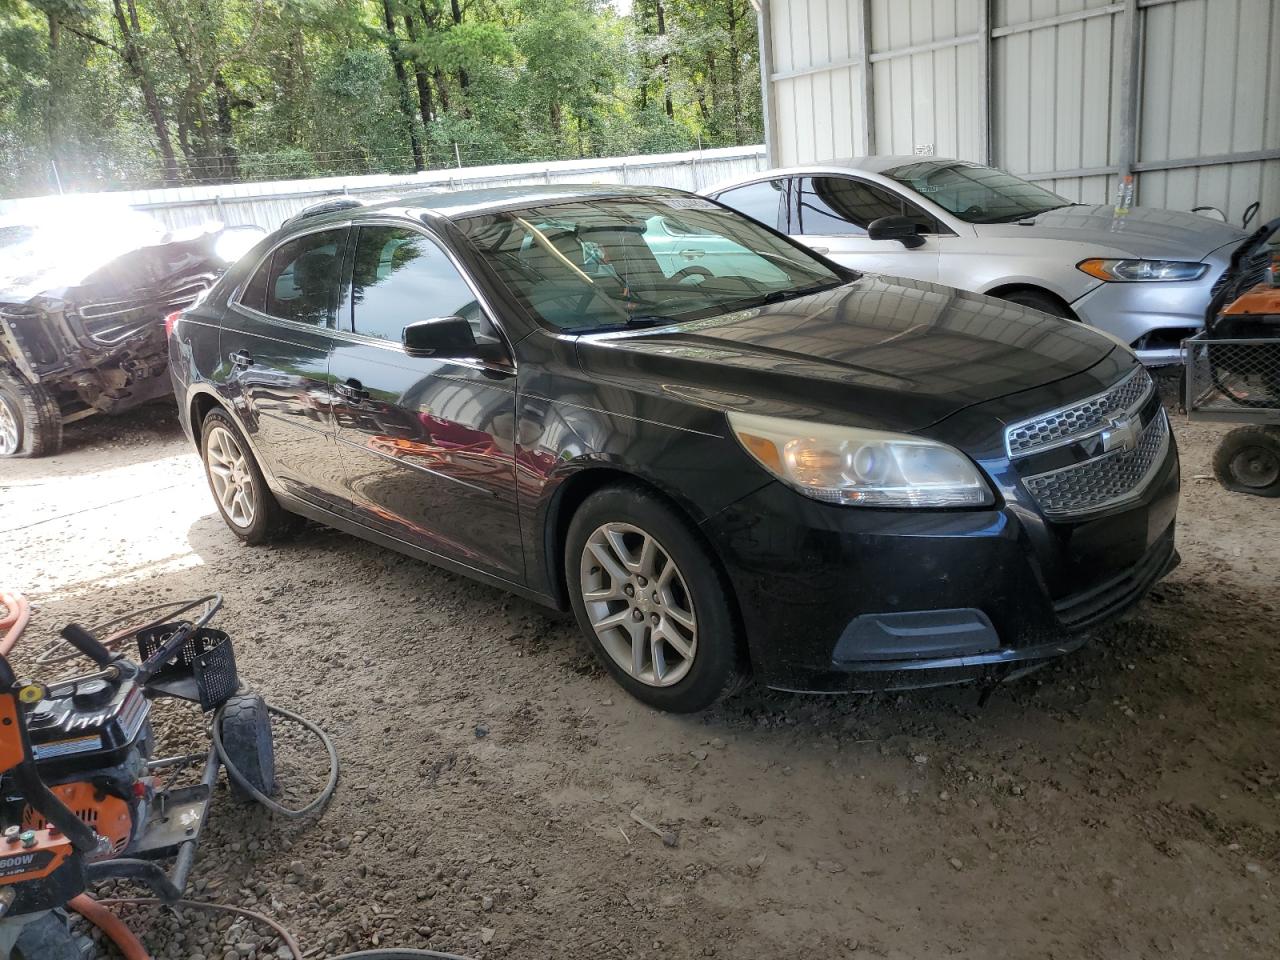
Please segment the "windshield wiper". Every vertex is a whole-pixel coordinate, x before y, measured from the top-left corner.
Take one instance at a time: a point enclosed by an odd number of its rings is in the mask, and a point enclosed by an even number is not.
[[[766,294],[753,302],[750,306],[762,306],[776,303],[824,291],[841,285],[844,281],[838,280],[834,281],[824,281],[803,287],[774,291]]]
[[[635,315],[622,322],[610,324],[600,324],[588,326],[563,328],[563,333],[574,334],[588,334],[620,331],[634,329],[642,329],[677,322],[668,317],[653,315]]]

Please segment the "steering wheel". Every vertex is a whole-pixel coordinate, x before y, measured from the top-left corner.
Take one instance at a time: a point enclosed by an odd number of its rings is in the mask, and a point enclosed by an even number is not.
[[[704,267],[695,265],[682,268],[672,275],[669,280],[678,284],[682,284],[693,277],[710,278],[714,276],[711,271]]]
[[[986,213],[985,208],[978,204],[974,204],[967,207],[962,215],[967,218],[968,216],[979,217]]]

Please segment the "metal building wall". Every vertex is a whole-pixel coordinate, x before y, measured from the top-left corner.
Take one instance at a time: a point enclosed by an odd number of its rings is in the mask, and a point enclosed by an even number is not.
[[[1251,201],[1260,199],[1264,215],[1280,215],[1280,0],[760,0],[768,135],[773,163],[790,164],[872,153],[928,153],[990,162],[1088,203],[1115,199],[1122,174],[1133,172],[1139,203],[1183,209],[1212,204],[1237,220]]]

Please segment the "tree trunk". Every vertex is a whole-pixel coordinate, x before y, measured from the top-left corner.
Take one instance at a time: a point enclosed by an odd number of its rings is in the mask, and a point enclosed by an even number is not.
[[[62,84],[60,74],[60,25],[54,14],[50,13],[47,15],[48,35],[48,72],[47,76],[48,92],[45,117],[45,132],[50,160],[56,164],[61,161],[65,164],[64,147],[62,131]]]
[[[728,13],[730,72],[735,143],[741,144],[744,137],[742,97],[741,92],[741,74],[740,53],[737,34],[739,19],[736,4],[738,0],[728,0]]]
[[[434,119],[434,106],[427,68],[420,59],[414,58],[414,72],[421,116],[424,128]],[[417,28],[412,16],[405,14],[404,19],[407,33],[411,41],[416,44],[418,40]]]
[[[452,18],[455,25],[460,25],[463,21],[463,12],[460,5],[459,0],[450,0]],[[457,71],[457,76],[460,88],[464,91],[469,87],[469,78],[465,69],[459,68]],[[464,107],[464,115],[467,114]]]
[[[410,140],[416,173],[425,169],[421,139],[418,132],[405,63],[396,32],[395,21],[390,0],[382,0],[388,47],[397,82],[400,109],[406,125]]]
[[[664,108],[669,119],[674,117],[673,103],[670,93],[670,56],[664,52],[661,61],[664,96]],[[665,11],[661,0],[657,0],[656,6],[657,18],[657,32],[659,37],[666,37],[666,30]]]
[[[238,155],[233,143],[233,123],[230,91],[223,74],[219,70],[214,77],[214,83],[217,114],[218,150],[221,157],[220,164],[221,178],[232,182],[239,178]]]
[[[141,89],[146,110],[154,131],[162,161],[162,175],[166,183],[177,183],[180,179],[179,170],[169,130],[168,120],[153,82],[139,43],[140,30],[135,0],[127,0],[127,10],[122,0],[113,0],[113,12],[123,40],[123,58],[126,66]]]

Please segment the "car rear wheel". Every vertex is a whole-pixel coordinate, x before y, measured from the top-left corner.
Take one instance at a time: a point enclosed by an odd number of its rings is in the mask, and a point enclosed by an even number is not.
[[[1280,428],[1257,425],[1235,428],[1223,438],[1215,452],[1213,464],[1216,478],[1228,490],[1266,497],[1280,497]]]
[[[0,457],[40,457],[57,453],[62,443],[62,422],[59,407],[52,394],[42,385],[29,383],[9,370],[0,368]]]
[[[302,519],[284,510],[270,490],[259,467],[238,427],[224,411],[214,409],[204,418],[201,434],[201,453],[209,486],[220,514],[233,533],[246,543],[259,544],[282,539],[296,532],[302,524]]]
[[[566,579],[577,621],[603,665],[621,686],[642,702],[662,710],[685,713],[704,709],[740,688],[747,675],[741,637],[728,588],[715,557],[684,520],[658,496],[638,486],[616,486],[596,491],[580,506],[570,525],[566,546]]]

